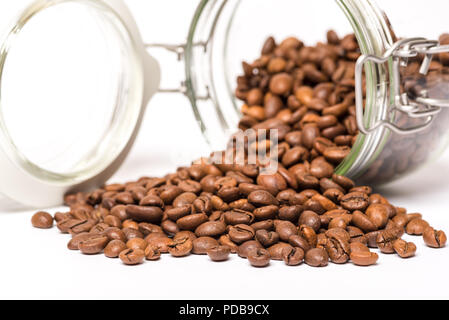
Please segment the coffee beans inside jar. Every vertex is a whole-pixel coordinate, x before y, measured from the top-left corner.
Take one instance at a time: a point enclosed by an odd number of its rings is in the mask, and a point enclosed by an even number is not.
[[[244,101],[239,129],[276,130],[278,137],[276,153],[271,152],[272,144],[268,139],[245,146],[244,163],[217,161],[217,153],[195,162],[190,167],[182,167],[164,177],[144,177],[136,181],[122,184],[110,184],[92,192],[67,195],[64,200],[70,211],[52,216],[44,212],[37,212],[32,219],[32,225],[38,228],[50,228],[55,220],[59,230],[72,236],[67,248],[87,254],[103,254],[109,258],[117,258],[127,265],[141,264],[145,261],[158,261],[165,253],[180,258],[192,255],[208,255],[211,261],[226,261],[231,253],[247,259],[250,265],[257,267],[269,267],[271,259],[282,261],[289,266],[326,267],[330,262],[340,264],[351,262],[359,267],[377,264],[379,257],[372,249],[406,258],[414,256],[417,249],[415,245],[402,239],[403,234],[422,235],[426,244],[434,248],[444,248],[447,239],[444,232],[433,228],[418,213],[408,213],[406,209],[395,206],[368,186],[356,186],[352,180],[334,173],[335,168],[348,155],[358,134],[355,115],[354,66],[360,54],[354,34],[340,39],[334,31],[327,33],[327,42],[309,48],[296,38],[288,38],[278,44],[272,37],[263,45],[262,56],[252,63],[243,62],[244,74],[237,79],[236,96]],[[262,164],[248,163],[247,150],[263,148],[268,150],[269,156],[278,159],[276,172],[264,173]],[[227,150],[235,151],[232,138]]]

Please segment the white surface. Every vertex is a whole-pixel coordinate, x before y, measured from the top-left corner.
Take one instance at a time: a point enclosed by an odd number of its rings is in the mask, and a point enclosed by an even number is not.
[[[261,269],[251,268],[246,260],[233,256],[229,262],[212,264],[206,256],[194,256],[178,259],[165,256],[158,262],[148,262],[136,267],[125,267],[117,260],[111,260],[101,256],[87,256],[65,249],[70,236],[59,234],[58,229],[44,230],[33,229],[30,222],[32,211],[0,212],[0,298],[78,298],[206,299],[302,299],[325,298],[372,298],[377,299],[400,298],[449,298],[448,286],[449,248],[438,250],[425,247],[422,238],[407,237],[417,244],[418,250],[416,258],[402,260],[395,255],[381,255],[378,265],[366,268],[355,267],[350,264],[342,266],[330,264],[326,269],[315,269],[304,265],[297,267],[287,267],[281,262],[273,262],[269,268]],[[174,169],[177,164],[187,164],[188,160],[205,153],[207,149],[196,126],[187,101],[181,96],[159,95],[151,102],[136,144],[125,164],[114,177],[113,181],[121,182],[135,179],[143,175],[160,175]],[[382,191],[395,205],[407,207],[410,212],[421,212],[427,221],[437,228],[449,231],[448,201],[449,183],[449,152],[434,165]],[[145,37],[152,41],[160,41],[166,38],[175,43],[183,40],[196,1],[174,0],[163,2],[169,18],[165,18],[143,5],[141,0],[128,1],[136,15]],[[168,73],[176,73],[178,65],[170,63],[172,57],[160,55]],[[170,24],[175,22],[178,28],[158,28],[158,37],[151,37],[154,26],[160,23]],[[169,10],[175,5],[178,10]]]

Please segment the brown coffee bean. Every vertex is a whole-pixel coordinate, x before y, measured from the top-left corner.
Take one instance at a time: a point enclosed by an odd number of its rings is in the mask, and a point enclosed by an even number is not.
[[[159,260],[161,256],[161,253],[158,247],[150,246],[151,245],[147,246],[144,252],[145,258],[147,260],[152,261]]]
[[[270,81],[269,88],[270,86],[270,91],[275,94],[280,96],[287,95],[290,91],[292,89],[293,81],[292,76],[286,73],[280,73],[273,76]]]
[[[267,250],[260,248],[256,248],[258,249],[253,249],[248,252],[247,254],[247,258],[250,263],[253,267],[265,267],[269,265],[271,258],[269,253]]]
[[[80,251],[84,254],[88,254],[89,255],[93,254],[97,254],[103,251],[104,247],[105,248],[109,241],[108,237],[103,235],[94,235],[85,240],[80,242],[78,246]]]
[[[313,249],[317,244],[317,235],[313,228],[303,225],[301,225],[299,229],[299,235],[303,237],[309,244]]]
[[[298,234],[297,228],[296,227],[292,222],[288,221],[280,221],[276,226],[275,224],[275,229],[276,231],[279,235],[280,240],[287,242],[292,235]]]
[[[46,212],[41,211],[34,214],[31,220],[33,227],[37,228],[46,229],[52,228],[53,224],[53,218],[50,214]]]
[[[351,261],[356,265],[361,266],[370,266],[376,264],[376,263],[378,259],[378,255],[379,254],[368,251],[353,251],[355,252],[351,252],[350,257]]]
[[[135,238],[128,240],[126,244],[127,248],[132,249],[140,249],[145,250],[148,244],[144,239],[138,238]]]
[[[109,242],[107,246],[105,247],[104,252],[105,256],[109,258],[118,258],[121,252],[122,252],[127,249],[128,249],[126,245],[123,241],[119,240],[111,240],[113,241]]]
[[[145,253],[143,250],[139,249],[126,249],[120,253],[119,257],[124,264],[127,265],[137,265],[143,263],[145,257]]]
[[[389,217],[389,213],[387,205],[383,204],[371,204],[366,210],[366,214],[370,221],[375,225],[377,229],[383,229],[387,224]]]
[[[174,244],[173,240],[163,234],[151,234],[145,238],[145,241],[149,244],[146,246],[151,246],[158,249],[160,253],[168,253],[169,251],[169,247]]]
[[[258,207],[270,205],[279,205],[278,201],[272,194],[267,191],[263,190],[252,191],[248,196],[248,201],[255,206]]]
[[[342,197],[341,201],[340,202],[343,208],[352,211],[359,210],[363,211],[364,210],[368,207],[369,203],[369,198],[367,194],[366,193],[358,192],[351,192]]]
[[[215,246],[217,247],[210,248],[207,252],[207,253],[209,257],[212,261],[219,262],[224,261],[228,259],[231,252],[231,248],[227,246]]]
[[[376,240],[378,248],[380,249],[382,253],[390,254],[395,252],[394,248],[393,246],[395,241],[398,239],[396,235],[386,230],[380,233],[379,233]]]
[[[304,260],[307,265],[314,267],[324,267],[328,265],[329,256],[328,255],[325,249],[319,248],[314,248],[312,249],[311,249],[305,253],[305,258]]]
[[[199,214],[193,214],[185,216],[179,219],[178,219],[176,223],[180,230],[188,230],[193,231],[203,224],[207,222],[209,217],[205,214],[201,213]]]
[[[182,257],[186,256],[190,254],[193,248],[193,244],[191,240],[187,238],[183,238],[176,241],[173,241],[173,243],[169,245],[169,246],[168,250],[171,255],[175,257]]]
[[[289,248],[284,248],[282,253],[285,264],[289,266],[295,266],[299,265],[303,262],[305,254],[303,250],[301,248],[297,247],[293,247]]]
[[[67,246],[69,250],[79,250],[79,243],[88,239],[92,236],[92,234],[85,232],[73,236],[73,238],[69,241]]]
[[[255,234],[256,240],[260,242],[265,248],[269,247],[279,242],[279,234],[275,232],[262,229],[261,230],[257,230]]]
[[[197,239],[193,240],[193,244],[192,253],[195,254],[200,255],[207,254],[207,251],[212,248],[217,247],[219,244],[217,240],[211,237],[198,237]]]
[[[428,227],[424,230],[423,235],[423,239],[427,246],[434,248],[442,248],[446,245],[447,239],[446,235],[443,231],[439,230],[435,230],[435,229],[431,227]]]
[[[429,227],[429,224],[425,220],[418,218],[412,220],[407,224],[406,229],[407,234],[412,235],[421,235],[424,233],[425,229]]]
[[[249,252],[255,249],[262,249],[263,247],[259,242],[254,240],[250,240],[245,242],[238,247],[238,251],[237,252],[239,257],[243,258],[247,258]]]
[[[416,246],[414,243],[405,241],[406,240],[399,239],[395,241],[394,240],[393,247],[394,251],[402,258],[408,258],[414,256],[416,252]]]
[[[244,210],[236,209],[235,210],[226,212],[224,214],[224,220],[227,224],[231,225],[244,224],[251,224],[254,220],[254,215],[250,212]]]
[[[126,210],[128,216],[137,221],[142,222],[157,223],[161,221],[163,213],[162,209],[160,207],[152,206],[146,207],[148,206],[127,205]]]
[[[255,235],[255,233],[254,229],[247,225],[243,224],[237,224],[239,225],[231,226],[229,229],[228,234],[230,238],[234,243],[239,244],[253,239]]]
[[[226,227],[225,223],[218,221],[209,221],[200,225],[196,228],[195,233],[197,237],[201,237],[205,236],[216,237],[221,235],[226,232]]]
[[[368,218],[368,216],[357,210],[356,212],[355,210],[352,216],[352,224],[367,233],[374,231],[378,230],[377,229],[376,225]]]

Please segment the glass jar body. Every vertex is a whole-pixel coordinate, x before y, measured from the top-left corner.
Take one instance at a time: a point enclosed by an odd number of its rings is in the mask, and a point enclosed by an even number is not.
[[[424,37],[437,40],[449,28],[444,18],[444,5],[439,1],[432,1],[427,18],[430,22],[432,16],[440,14],[439,18],[422,29],[418,24],[409,29],[410,20],[404,19],[404,15],[423,19],[419,3],[410,4],[403,1],[385,1],[329,0],[324,7],[321,2],[294,0],[268,1],[245,1],[231,0],[227,1],[201,1],[193,21],[189,34],[186,55],[187,92],[204,133],[216,148],[223,148],[230,133],[236,130],[241,106],[245,103],[236,97],[237,77],[243,74],[241,62],[255,60],[261,56],[260,50],[266,38],[273,35],[278,42],[290,36],[295,36],[311,46],[325,41],[326,30],[335,29],[341,35],[355,33],[362,55],[381,56],[402,37]],[[441,112],[434,117],[429,126],[419,132],[398,134],[381,125],[368,134],[359,133],[350,153],[336,169],[337,173],[351,177],[362,183],[374,185],[387,183],[406,175],[434,160],[446,147],[448,139],[447,108],[441,108]],[[410,80],[420,76],[416,66],[422,62],[422,57],[418,57],[401,70],[401,79],[396,79],[392,70],[394,62],[390,59],[383,63],[366,63],[364,67],[364,113],[358,116],[367,128],[374,128],[380,122],[389,122],[405,129],[418,126],[429,121],[428,117],[417,119],[394,109],[396,88],[399,83],[402,92],[411,97]],[[436,56],[428,76],[436,81],[426,81],[426,89],[432,98],[446,99],[449,86],[446,81],[447,66],[440,62],[440,56]],[[282,98],[286,109],[288,96]],[[198,95],[207,99],[197,99]]]

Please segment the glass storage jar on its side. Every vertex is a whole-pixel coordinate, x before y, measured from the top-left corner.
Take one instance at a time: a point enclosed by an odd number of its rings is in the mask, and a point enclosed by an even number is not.
[[[354,32],[365,59],[378,58],[360,62],[357,69],[359,75],[358,124],[362,131],[348,156],[336,171],[370,184],[389,182],[425,164],[444,148],[448,136],[444,123],[447,112],[445,108],[445,67],[437,68],[434,63],[423,78],[415,68],[422,64],[424,49],[420,47],[404,48],[407,43],[400,45],[397,37],[423,37],[433,40],[446,30],[441,1],[429,1],[429,12],[424,12],[417,1],[379,1],[379,5],[373,0],[200,0],[184,45],[145,45],[124,0],[14,0],[15,8],[27,5],[2,39],[0,65],[0,192],[12,199],[31,206],[44,207],[59,204],[64,194],[69,191],[89,189],[104,183],[119,167],[134,141],[147,103],[158,88],[160,72],[158,64],[147,52],[148,48],[158,46],[175,52],[185,62],[185,79],[177,91],[184,93],[191,102],[196,119],[212,150],[221,150],[238,125],[242,102],[235,97],[236,79],[242,72],[241,62],[259,58],[261,45],[269,35],[279,40],[295,35],[309,45],[323,41],[327,30],[334,29],[341,35]],[[415,20],[431,19],[433,23],[423,28],[402,17],[416,14]],[[39,83],[39,73],[51,73],[52,84]],[[362,70],[365,76],[366,96],[362,96]],[[438,44],[431,41],[425,49],[430,50]],[[420,56],[404,58],[407,50],[409,55],[419,52]],[[55,26],[44,22],[49,19],[56,21]],[[42,35],[46,35],[47,42],[42,42]],[[33,92],[33,83],[39,84]]]
[[[278,42],[289,36],[295,36],[311,46],[325,40],[326,31],[333,28],[342,36],[349,33],[355,33],[361,52],[366,59],[358,62],[360,96],[357,100],[357,119],[360,132],[351,152],[335,171],[339,174],[346,175],[364,184],[374,185],[385,184],[408,174],[436,159],[447,146],[449,138],[447,122],[449,118],[449,61],[447,53],[438,54],[436,50],[448,51],[449,38],[443,36],[439,45],[440,35],[449,31],[449,26],[444,13],[447,6],[443,1],[432,0],[423,8],[421,1],[351,0],[309,1],[305,0],[233,0],[223,1],[205,0],[200,3],[192,23],[185,52],[188,95],[201,125],[209,140],[223,142],[235,128],[243,102],[235,97],[236,78],[243,73],[241,62],[254,60],[259,57],[261,47],[267,37],[273,35]],[[432,62],[424,75],[419,72],[427,52],[431,52]],[[215,131],[211,132],[210,127],[219,127],[225,134],[219,140]],[[362,91],[362,80],[366,81],[365,96]],[[197,99],[206,96],[210,99]]]

